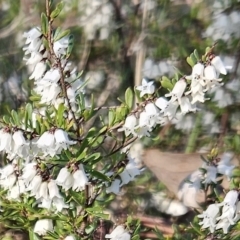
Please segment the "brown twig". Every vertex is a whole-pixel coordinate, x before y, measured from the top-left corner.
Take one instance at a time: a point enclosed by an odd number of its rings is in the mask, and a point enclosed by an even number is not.
[[[64,80],[65,79],[64,72],[64,67],[66,66],[62,66],[61,59],[57,57],[57,56],[54,51],[53,46],[54,43],[52,37],[52,25],[53,21],[50,16],[50,4],[49,0],[46,0],[46,14],[49,22],[48,23],[48,30],[47,37],[49,48],[51,58],[52,56],[55,61],[60,72],[60,82],[63,95],[67,102],[68,107],[73,119],[77,133],[77,135],[78,139],[80,135],[79,130],[79,125],[74,112],[72,109],[69,98],[68,99],[67,92],[67,86]]]

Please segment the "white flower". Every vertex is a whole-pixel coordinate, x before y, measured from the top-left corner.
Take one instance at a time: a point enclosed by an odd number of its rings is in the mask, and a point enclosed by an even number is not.
[[[192,81],[196,80],[200,81],[198,80],[202,79],[204,71],[204,66],[203,64],[199,62],[200,63],[195,64],[192,69],[191,79]]]
[[[45,62],[41,61],[42,62],[38,62],[35,67],[33,72],[29,78],[29,79],[33,79],[37,80],[41,78],[43,75],[45,71],[47,66],[46,66]]]
[[[4,168],[0,169],[1,179],[4,179],[8,177],[12,174],[13,174],[15,170],[13,164],[7,164]]]
[[[216,226],[216,223],[217,217],[219,214],[219,206],[216,204],[210,204],[208,207],[202,214],[198,215],[199,218],[203,218],[203,219],[200,223],[199,221],[199,225],[202,225],[202,228],[210,228],[210,232],[213,233]]]
[[[166,98],[162,97],[158,98],[155,102],[155,104],[160,110],[161,108],[161,112],[165,112],[164,111],[168,105],[168,100]]]
[[[220,173],[227,176],[230,181],[230,178],[232,174],[232,170],[233,170],[235,166],[233,164],[232,166],[230,161],[231,161],[233,157],[233,154],[231,153],[224,153],[217,167],[218,173]]]
[[[190,102],[189,98],[185,96],[186,97],[182,97],[181,100],[180,107],[182,114],[185,114],[189,112],[195,112],[196,110]]]
[[[57,185],[55,180],[51,179],[48,184],[49,198],[52,199],[55,197],[60,198],[61,198],[61,196],[59,192],[59,189]]]
[[[27,188],[27,191],[31,191],[31,194],[29,195],[34,196],[38,196],[36,195],[40,192],[39,191],[42,181],[42,177],[39,175],[38,175],[34,176],[34,177]]]
[[[79,167],[79,169],[73,173],[74,182],[72,188],[75,191],[81,191],[85,190],[85,187],[88,182],[88,179],[85,172],[82,164],[80,164]]]
[[[75,240],[75,237],[71,235],[68,235],[68,236],[63,239],[65,240]]]
[[[234,190],[232,190],[228,192],[225,197],[222,203],[218,204],[219,206],[223,206],[223,208],[222,212],[224,212],[229,211],[227,210],[231,207],[234,207],[236,204],[237,203],[239,194],[238,191]]]
[[[116,227],[111,233],[112,234],[107,234],[106,233],[105,238],[108,238],[112,240],[130,240],[131,238],[131,236],[127,231],[122,225],[120,225]]]
[[[131,116],[127,116],[127,117],[123,126],[123,127],[118,129],[119,133],[121,131],[125,131],[125,135],[128,136],[131,134],[135,136],[136,134],[134,130],[137,124],[137,120],[135,116],[133,115],[129,115]]]
[[[222,79],[217,77],[217,73],[215,68],[213,67],[215,66],[209,65],[204,69],[204,76],[201,82],[202,86],[206,87],[205,88],[204,90],[205,92],[212,88],[216,86],[222,86],[223,84],[218,83],[222,81]]]
[[[205,178],[203,182],[203,183],[208,184],[213,182],[216,183],[217,173],[217,168],[214,166],[205,166],[207,167],[203,167],[205,168],[207,172],[206,173]]]
[[[56,208],[56,212],[61,212],[63,208],[70,208],[68,207],[70,206],[65,203],[63,198],[59,198],[55,197],[52,199],[52,205]]]
[[[44,182],[42,182],[37,193],[36,194],[35,198],[38,199],[42,198],[47,199],[49,199],[49,197],[48,184],[45,180]]]
[[[20,200],[20,198],[19,198],[22,193],[25,193],[26,189],[24,181],[20,179],[18,179],[15,185],[9,189],[7,196],[8,199],[11,200]]]
[[[147,80],[143,78],[142,83],[142,85],[135,88],[140,91],[140,97],[142,97],[146,94],[153,94],[155,90],[155,86],[153,85],[154,83],[153,81],[147,82]]]
[[[226,69],[220,57],[218,56],[214,56],[212,60],[211,59],[211,63],[215,68],[218,72],[224,75],[228,74],[227,73]]]
[[[7,129],[1,129],[0,132],[0,151],[4,151],[4,150],[8,152],[10,152],[12,149],[12,136]]]
[[[106,189],[106,192],[109,193],[119,194],[120,190],[120,182],[122,182],[118,179],[115,179],[111,184],[111,186]]]
[[[26,38],[26,42],[24,43],[28,44],[30,43],[34,40],[40,37],[42,34],[39,28],[37,27],[38,28],[34,28],[30,30],[29,31],[24,33],[23,36],[24,37]]]
[[[178,108],[179,106],[179,102],[177,101],[171,102],[169,101],[167,106],[164,110],[164,116],[168,117],[170,121],[171,120],[176,116],[177,107]]]
[[[187,84],[185,79],[179,79],[181,80],[177,81],[175,85],[174,86],[174,87],[170,93],[166,94],[165,93],[165,97],[171,97],[171,98],[170,102],[174,102],[174,101],[178,100],[179,104],[181,104],[181,98],[186,88]]]
[[[54,133],[54,137],[56,142],[56,146],[58,150],[58,151],[64,149],[66,150],[70,145],[76,144],[76,141],[73,141],[69,140],[68,133],[61,129],[56,129]]]
[[[34,232],[38,234],[39,235],[46,235],[47,233],[47,231],[53,231],[53,223],[51,219],[42,219],[38,220],[35,224],[34,228]]]
[[[73,176],[72,175],[66,167],[65,167],[61,169],[56,180],[56,182],[60,187],[61,185],[63,189],[67,191],[68,190],[73,186],[74,180]]]
[[[197,203],[197,196],[200,192],[202,177],[202,172],[199,170],[195,170],[190,176],[183,180],[183,181],[180,185],[180,189],[179,189],[177,194],[178,198],[182,201],[185,206],[193,208],[201,208],[199,205],[198,201]]]
[[[135,131],[138,137],[141,138],[145,136],[150,136],[149,130],[150,131],[152,131],[152,129],[149,124],[149,116],[147,112],[144,111],[140,113],[139,122],[139,124],[135,127]]]
[[[53,148],[55,144],[55,139],[53,133],[52,133],[48,131],[47,131],[45,132],[44,132],[38,140],[36,144],[37,144],[38,148],[44,148],[42,149],[49,148]]]
[[[66,37],[62,38],[59,40],[55,42],[54,43],[53,47],[54,53],[58,56],[56,57],[60,57],[62,55],[66,55],[66,50],[68,47],[69,41],[69,37]]]
[[[29,184],[36,175],[37,173],[37,164],[34,162],[30,163],[28,163],[23,169],[23,173],[21,177],[26,185],[28,186]]]
[[[158,108],[156,107],[154,103],[149,103],[145,106],[145,110],[148,116],[148,125],[150,129],[155,127],[155,126],[161,122],[160,112]]]
[[[0,185],[5,189],[11,189],[14,185],[17,179],[17,175],[16,177],[15,173],[14,173],[10,175],[6,178],[0,180]]]

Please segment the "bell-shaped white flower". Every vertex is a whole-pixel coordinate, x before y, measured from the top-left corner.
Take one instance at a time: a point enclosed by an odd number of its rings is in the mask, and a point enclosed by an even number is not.
[[[26,59],[25,57],[24,60],[26,60],[26,65],[34,65],[34,66],[38,63],[43,59],[43,55],[37,52],[32,52],[30,56],[30,58]]]
[[[5,151],[10,152],[12,149],[12,136],[7,130],[3,129],[1,129],[0,132],[0,151],[4,151],[5,149]]]
[[[131,236],[125,228],[121,225],[117,226],[111,233],[112,234],[107,234],[106,233],[105,238],[113,240],[130,240],[131,238]]]
[[[52,199],[55,197],[60,198],[61,198],[61,196],[59,192],[59,189],[55,180],[51,179],[48,183],[49,198]]]
[[[226,175],[229,180],[232,175],[232,170],[233,170],[235,166],[231,164],[231,161],[233,157],[233,154],[228,152],[226,154],[225,152],[221,158],[220,162],[218,162],[217,167],[218,173],[225,175]]]
[[[160,112],[157,107],[156,107],[154,103],[149,103],[145,106],[145,110],[148,116],[148,125],[150,129],[155,127],[155,126],[161,122]]]
[[[16,184],[14,186],[10,188],[7,195],[7,199],[12,200],[19,201],[20,199],[20,195],[23,193],[25,193],[26,189],[24,181],[20,179],[19,178],[16,182]]]
[[[14,173],[15,169],[14,165],[12,164],[7,164],[6,166],[1,169],[0,168],[1,179],[5,179],[10,176],[10,175]]]
[[[28,186],[29,184],[32,180],[37,174],[37,163],[33,162],[32,163],[28,163],[23,169],[23,173],[21,177],[26,185]]]
[[[211,63],[215,68],[218,72],[224,75],[228,74],[227,73],[226,69],[220,57],[218,56],[214,56],[212,60],[211,59]]]
[[[199,225],[202,225],[202,228],[209,228],[211,233],[213,233],[215,229],[216,225],[217,218],[219,214],[219,206],[216,204],[210,204],[208,207],[202,214],[198,215],[199,218],[203,218],[203,219],[200,223],[199,221]]]
[[[109,193],[113,193],[117,195],[118,193],[119,195],[120,189],[120,185],[121,181],[119,179],[115,179],[111,184],[110,187],[106,188],[106,192]]]
[[[178,191],[177,195],[178,197],[185,206],[192,208],[197,208],[195,209],[201,208],[198,201],[197,202],[197,198],[198,192],[199,194],[201,190],[202,172],[199,170],[195,170],[190,176],[183,180]]]
[[[136,134],[134,130],[137,124],[137,118],[133,115],[128,116],[126,117],[124,125],[122,126],[123,127],[118,129],[119,132],[124,131],[126,136],[129,136],[131,134],[135,136]]]
[[[230,190],[226,195],[222,203],[218,204],[219,206],[223,206],[222,212],[227,212],[229,208],[236,206],[236,204],[238,200],[239,194],[237,190]]]
[[[71,145],[76,144],[76,141],[73,141],[69,140],[68,133],[61,129],[56,129],[54,132],[54,136],[56,143],[56,147],[59,151],[60,148],[60,150],[65,149],[65,150]]]
[[[143,78],[142,83],[142,85],[135,88],[140,91],[140,97],[142,97],[147,94],[153,94],[155,90],[155,86],[153,85],[154,83],[153,81],[147,82],[147,80]]]
[[[49,148],[54,148],[55,144],[55,139],[53,133],[52,133],[48,131],[47,131],[45,132],[44,132],[38,140],[36,144],[37,144],[38,148],[44,148],[42,149]]]
[[[66,50],[68,47],[69,41],[69,37],[64,37],[59,40],[55,42],[54,41],[53,48],[54,52],[58,58],[59,57],[62,55],[66,55]]]
[[[74,180],[73,176],[72,175],[66,167],[65,167],[61,169],[56,180],[56,182],[60,187],[61,185],[63,189],[67,191],[68,190],[73,186]]]
[[[164,116],[168,117],[170,121],[171,120],[176,116],[176,114],[177,108],[179,107],[179,103],[178,101],[174,101],[174,102],[169,101],[167,106],[164,110]]]
[[[35,198],[38,199],[42,198],[47,199],[49,199],[49,197],[48,184],[46,181],[42,182],[39,188],[39,190],[36,194]]]
[[[152,131],[152,129],[149,123],[149,116],[147,112],[144,111],[140,113],[139,120],[139,124],[135,127],[135,131],[138,137],[141,138],[145,136],[150,136],[149,130],[150,131]]]
[[[208,184],[213,183],[211,182],[216,183],[217,179],[217,168],[214,166],[207,166],[203,168],[207,169],[206,170],[206,173],[205,178],[203,182],[203,183]]]
[[[166,98],[162,97],[158,98],[155,102],[155,104],[160,110],[161,108],[161,112],[165,112],[164,111],[166,108],[168,104],[168,100]]]
[[[191,78],[192,82],[194,80],[198,80],[202,79],[204,71],[204,64],[203,64],[199,62],[193,66],[192,71]]]
[[[12,136],[13,141],[14,145],[14,152],[17,154],[22,154],[22,151],[25,145],[29,145],[29,142],[27,142],[24,136],[22,131],[21,130],[17,130]]]
[[[27,191],[31,191],[31,195],[30,193],[31,196],[36,196],[38,194],[42,181],[42,177],[39,175],[38,175],[34,176],[34,177],[27,188]]]
[[[215,66],[209,65],[205,67],[204,72],[204,77],[206,80],[210,80],[217,79],[217,73],[215,68],[213,67]]]
[[[38,62],[35,67],[33,72],[29,78],[29,79],[40,80],[38,79],[42,78],[43,75],[46,70],[47,66],[45,63],[46,62],[40,61],[42,62]]]
[[[37,38],[41,37],[42,34],[39,28],[33,28],[27,32],[24,32],[23,37],[26,38],[26,42],[24,43],[28,44],[30,43]]]
[[[0,180],[0,184],[5,190],[10,189],[13,187],[17,179],[17,177],[15,173],[14,173],[10,175],[6,178]]]
[[[47,233],[47,231],[53,231],[53,223],[51,219],[42,219],[38,220],[35,224],[34,229],[33,231],[39,235],[46,235]]]
[[[165,97],[171,97],[171,98],[170,102],[174,102],[174,101],[178,100],[179,104],[181,104],[181,98],[186,88],[187,84],[185,79],[179,79],[181,80],[177,81],[173,88],[171,92],[167,94],[165,94]]]
[[[185,114],[189,112],[195,112],[196,110],[190,102],[189,98],[186,96],[185,96],[181,98],[181,102],[180,107],[182,114]]]
[[[51,68],[51,69],[47,71],[42,79],[42,81],[47,81],[53,83],[57,83],[60,79],[61,75],[60,74],[59,69],[57,69]]]
[[[73,173],[74,182],[72,188],[75,191],[81,191],[85,190],[86,184],[88,183],[88,179],[85,172],[82,164],[80,164],[79,167],[79,169]]]
[[[69,208],[69,205],[65,203],[63,198],[59,198],[55,197],[52,199],[52,205],[56,208],[56,212],[60,212],[65,208]]]

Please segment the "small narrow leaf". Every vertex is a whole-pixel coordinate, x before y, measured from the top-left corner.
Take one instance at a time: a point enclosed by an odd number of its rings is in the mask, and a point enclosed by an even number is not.
[[[65,3],[62,2],[58,3],[55,9],[55,11],[54,9],[50,15],[51,19],[53,19],[57,17],[60,13],[62,10],[64,6],[64,4]]]
[[[41,28],[42,32],[46,37],[48,30],[48,21],[47,17],[45,13],[42,13],[41,16]]]
[[[125,95],[125,101],[129,109],[131,109],[133,105],[133,102],[134,98],[132,89],[130,87],[126,90]]]

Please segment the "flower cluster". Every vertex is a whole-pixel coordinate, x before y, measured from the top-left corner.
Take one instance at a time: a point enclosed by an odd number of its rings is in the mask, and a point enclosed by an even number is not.
[[[131,181],[133,181],[135,177],[141,173],[136,163],[133,158],[128,157],[129,161],[124,170],[119,174],[120,178],[115,178],[115,179],[111,184],[106,190],[107,193],[110,193],[119,194],[120,190],[120,187],[127,184]],[[112,175],[111,172],[110,175]]]
[[[218,180],[220,180],[222,176],[226,176],[229,180],[232,175],[233,170],[235,166],[231,163],[233,156],[231,153],[224,153],[220,161],[216,161],[205,163],[207,162],[204,162],[201,168],[194,172],[186,179],[184,181],[181,186],[181,187],[178,192],[178,198],[187,206],[193,208],[200,208],[199,202],[197,201],[198,197],[198,195],[201,191],[201,190],[206,188],[207,185],[213,184],[217,184]]]
[[[23,34],[26,39],[26,46],[22,49],[25,51],[25,55],[31,54],[29,58],[23,58],[26,60],[26,64],[30,65],[31,69],[34,69],[29,79],[34,79],[34,85],[35,83],[34,91],[42,97],[40,103],[45,104],[53,104],[57,109],[60,103],[64,104],[68,107],[66,97],[68,97],[72,110],[75,112],[77,109],[75,101],[76,94],[81,90],[82,82],[76,73],[76,69],[70,70],[71,64],[62,58],[66,56],[68,47],[71,43],[71,37],[64,37],[56,41],[49,47],[53,49],[53,52],[50,53],[43,44],[43,36],[39,28],[34,28],[27,32]],[[61,82],[63,80],[66,87],[66,92],[67,96],[62,96],[62,90]],[[49,55],[54,55],[55,55],[54,62],[50,62],[52,67],[48,68],[49,59]]]
[[[125,131],[125,135],[128,136],[131,134],[140,138],[146,136],[150,136],[150,132],[155,128],[157,124],[163,125],[170,120],[174,120],[176,117],[178,108],[180,108],[180,116],[182,116],[189,112],[195,112],[197,109],[194,103],[200,102],[202,103],[209,98],[205,98],[205,93],[214,88],[222,85],[222,78],[219,78],[219,74],[227,75],[226,69],[220,57],[210,54],[206,63],[199,62],[193,66],[192,73],[190,76],[183,77],[177,81],[172,90],[172,91],[165,95],[169,100],[163,97],[157,99],[149,100],[143,108],[138,116],[135,114],[129,115],[126,119],[123,127],[118,129],[118,131]],[[152,95],[155,91],[155,87],[152,81],[148,82],[145,78],[142,81],[142,85],[135,88],[140,91],[140,97],[144,97],[146,95]],[[187,80],[191,80],[190,86],[188,86]],[[191,94],[191,98],[187,96]]]
[[[210,204],[208,207],[202,214],[198,215],[199,218],[203,218],[203,220],[198,224],[202,225],[202,229],[209,228],[211,233],[212,233],[216,230],[221,229],[223,230],[224,234],[227,234],[230,226],[236,224],[240,218],[239,210],[240,210],[239,192],[235,190],[230,190],[226,195],[224,199],[221,203]]]
[[[61,129],[53,128],[48,131],[44,132],[40,137],[36,136],[29,139],[26,137],[24,131],[20,129],[14,128],[5,127],[0,130],[0,151],[5,151],[7,154],[9,160],[24,158],[27,163],[32,160],[36,157],[45,157],[49,155],[53,157],[54,156],[61,153],[63,149],[65,150],[72,145],[76,144],[76,142],[69,139],[67,132]]]

